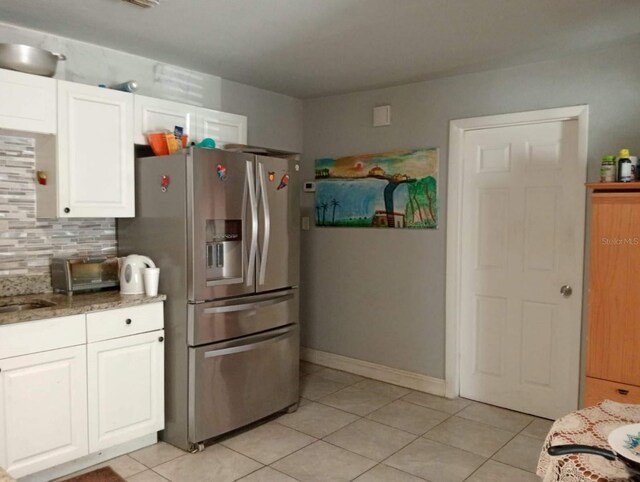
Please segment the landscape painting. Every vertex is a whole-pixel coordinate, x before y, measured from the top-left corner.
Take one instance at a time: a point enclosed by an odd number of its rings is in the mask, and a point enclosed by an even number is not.
[[[315,163],[316,195],[315,213],[317,226],[406,228],[411,229],[436,228],[438,215],[437,180],[439,161],[439,148],[413,149],[345,157],[317,159]]]

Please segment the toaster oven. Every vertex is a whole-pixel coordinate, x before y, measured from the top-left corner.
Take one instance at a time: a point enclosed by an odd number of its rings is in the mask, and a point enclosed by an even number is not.
[[[119,287],[119,259],[115,256],[91,256],[89,257],[53,257],[51,267],[51,281],[53,290],[70,293],[92,290],[115,288]]]

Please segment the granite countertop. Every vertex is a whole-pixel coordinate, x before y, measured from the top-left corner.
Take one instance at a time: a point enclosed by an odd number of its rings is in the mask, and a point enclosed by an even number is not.
[[[0,326],[27,321],[100,311],[161,301],[166,300],[166,295],[160,294],[156,296],[136,295],[123,295],[117,290],[68,295],[57,293],[47,293],[4,297],[0,297],[0,307],[15,304],[37,302],[53,303],[53,305],[40,308],[4,313],[0,313]]]

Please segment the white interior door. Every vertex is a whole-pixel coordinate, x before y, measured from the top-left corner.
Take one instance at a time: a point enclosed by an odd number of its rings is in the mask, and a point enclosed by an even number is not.
[[[578,120],[563,120],[465,131],[463,147],[460,306],[460,396],[548,418],[555,418],[577,408],[578,400],[585,204],[584,183],[587,169],[578,156]],[[563,285],[571,286],[572,294],[560,293]]]

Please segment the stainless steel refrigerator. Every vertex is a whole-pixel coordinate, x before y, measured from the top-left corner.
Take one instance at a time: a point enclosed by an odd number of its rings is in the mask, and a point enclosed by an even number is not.
[[[298,289],[299,277],[299,157],[289,153],[246,148],[249,152],[232,152],[191,147],[174,155],[136,159],[136,218],[117,220],[119,255],[138,253],[151,257],[160,269],[160,292],[167,295],[165,306],[165,393],[166,421],[162,439],[185,450],[201,449],[205,441],[284,409],[295,407],[298,401],[299,319]]]

